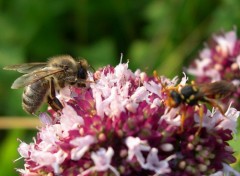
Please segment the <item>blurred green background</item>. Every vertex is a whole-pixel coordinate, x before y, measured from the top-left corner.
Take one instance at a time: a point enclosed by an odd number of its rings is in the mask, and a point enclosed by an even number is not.
[[[240,29],[240,0],[194,0],[117,0],[113,1],[107,0],[98,1],[76,0],[0,0],[0,66],[1,68],[7,65],[38,61],[46,61],[47,58],[57,55],[64,54],[69,54],[75,57],[83,57],[87,59],[91,65],[95,68],[109,64],[116,65],[120,60],[120,53],[124,53],[124,61],[130,60],[130,68],[134,70],[138,68],[151,74],[155,68],[161,76],[162,74],[172,78],[176,75],[182,75],[182,67],[187,66],[192,59],[196,58],[199,50],[203,47],[203,43],[215,33],[223,30],[227,31],[232,30],[234,26]],[[32,137],[36,134],[36,130],[16,129],[11,129],[7,130],[0,130],[0,175],[7,176],[13,176],[17,174],[14,168],[23,168],[23,161],[12,162],[19,157],[17,150],[19,143],[16,139],[19,138],[24,141],[28,142],[32,141]],[[0,69],[0,95],[1,99],[0,104],[0,116],[26,116],[21,107],[21,98],[22,90],[10,90],[11,83],[21,74]],[[238,153],[235,154],[239,159],[239,143],[234,140],[231,144]],[[234,166],[240,171],[239,163]]]

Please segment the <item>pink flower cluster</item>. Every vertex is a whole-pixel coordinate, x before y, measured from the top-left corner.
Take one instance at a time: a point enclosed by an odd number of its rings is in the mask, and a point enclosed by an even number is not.
[[[198,135],[195,134],[199,128],[199,123],[198,110],[193,105],[186,108],[186,119],[184,122],[184,130],[181,132],[181,116],[179,108],[170,108],[165,105],[166,96],[158,79],[154,77],[148,77],[146,73],[139,71],[133,72],[128,68],[128,64],[120,64],[115,67],[108,66],[95,72],[93,76],[96,81],[85,88],[81,88],[67,87],[60,92],[59,98],[64,104],[64,108],[60,116],[50,110],[50,115],[43,113],[40,116],[41,121],[45,124],[39,131],[33,142],[29,144],[21,142],[18,151],[25,162],[24,169],[17,169],[21,175],[28,176],[58,175],[65,176],[73,175],[76,176],[99,175],[131,176],[135,175],[142,176],[151,175],[155,176],[160,175],[172,176],[195,175],[214,175],[226,173],[231,174],[240,175],[228,165],[234,162],[233,151],[226,141],[232,140],[232,135],[236,130],[236,123],[239,113],[236,109],[229,107],[224,117],[218,110],[212,112],[204,108],[203,127]],[[166,78],[161,78],[167,86],[173,86],[177,84],[177,79],[170,80]],[[180,84],[185,85],[187,80],[184,76]]]
[[[213,81],[225,80],[233,83],[237,88],[235,94],[230,101],[233,101],[233,106],[239,109],[240,107],[240,99],[238,98],[240,95],[240,41],[237,37],[236,31],[235,30],[217,35],[214,35],[211,41],[199,54],[199,58],[195,60],[187,70],[188,73],[194,75],[196,78],[196,82],[200,83],[215,82]]]

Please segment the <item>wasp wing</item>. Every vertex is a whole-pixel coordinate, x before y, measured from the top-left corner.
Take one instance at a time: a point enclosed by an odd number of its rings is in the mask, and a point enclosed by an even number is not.
[[[21,73],[29,73],[39,69],[41,69],[45,67],[46,67],[47,63],[45,62],[38,62],[34,63],[30,63],[20,64],[7,66],[2,69],[8,70],[12,70],[17,71]]]
[[[42,69],[33,71],[33,72],[26,74],[20,77],[15,80],[11,87],[12,89],[16,89],[24,87],[33,83],[44,78],[60,72],[64,70],[60,68],[58,68],[58,69],[50,67],[45,67]]]
[[[226,97],[233,93],[236,89],[236,88],[232,83],[222,80],[221,81],[217,81],[212,83],[210,83],[199,85],[199,88],[200,90],[204,95],[205,96],[209,98],[217,99],[221,99]]]

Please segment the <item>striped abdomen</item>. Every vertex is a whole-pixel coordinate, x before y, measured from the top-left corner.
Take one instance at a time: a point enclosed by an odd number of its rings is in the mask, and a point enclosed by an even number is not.
[[[40,80],[36,82],[31,84],[31,85],[26,86],[23,93],[22,98],[22,106],[25,111],[31,114],[34,114],[40,107],[45,100],[46,95],[48,92],[49,88],[49,84],[48,80]]]

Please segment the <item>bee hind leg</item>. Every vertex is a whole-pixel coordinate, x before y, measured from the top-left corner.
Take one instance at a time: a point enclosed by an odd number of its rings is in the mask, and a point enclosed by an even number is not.
[[[50,83],[50,94],[47,98],[48,103],[51,107],[53,110],[57,112],[62,110],[63,109],[63,105],[62,104],[56,96],[54,82],[54,78],[51,78]]]
[[[56,97],[52,99],[49,95],[48,98],[48,103],[51,107],[53,110],[57,112],[62,110],[63,109],[63,105],[62,104],[58,99],[57,97],[56,99]]]

